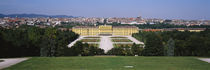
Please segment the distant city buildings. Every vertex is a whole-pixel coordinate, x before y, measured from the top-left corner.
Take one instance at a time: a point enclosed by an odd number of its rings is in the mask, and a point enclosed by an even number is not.
[[[173,30],[184,32],[184,31],[195,32],[200,32],[206,30],[206,28],[169,28],[165,29],[139,29],[140,31],[147,32],[157,32],[170,31],[175,31]]]
[[[100,23],[113,24],[117,23],[124,24],[128,24],[132,25],[134,24],[138,25],[145,24],[152,24],[163,23],[177,25],[183,25],[187,26],[200,25],[210,25],[210,20],[181,20],[175,19],[171,20],[163,19],[146,19],[141,18],[141,16],[134,18],[115,18],[117,17],[113,18],[86,18],[82,17],[72,18],[17,18],[19,17],[15,18],[12,18],[8,17],[0,18],[0,26],[3,27],[10,28],[8,27],[14,26],[12,27],[16,26],[18,27],[20,25],[26,25],[42,27],[51,26],[55,27],[57,25],[62,25],[62,23],[71,24],[69,23],[83,24],[94,25]]]

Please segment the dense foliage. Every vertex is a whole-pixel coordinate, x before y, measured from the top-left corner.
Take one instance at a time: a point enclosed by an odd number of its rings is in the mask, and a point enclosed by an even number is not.
[[[164,55],[173,56],[173,55],[178,56],[210,56],[210,30],[208,29],[206,30],[202,32],[191,32],[187,31],[183,32],[177,31],[159,32],[140,32],[136,34],[133,34],[133,38],[134,37],[139,40],[144,42],[146,45],[145,50],[144,48],[143,52],[147,51],[147,53],[143,53],[143,55],[150,56],[154,55],[150,53],[162,53],[157,55],[160,56],[162,56],[164,51]],[[162,49],[163,48],[165,49]]]
[[[162,43],[162,39],[161,36],[155,33],[151,33],[153,34],[149,34],[147,40],[145,44],[146,46],[143,51],[143,55],[146,56],[163,56],[164,54],[164,48]]]
[[[98,47],[90,46],[88,45],[90,44],[84,43],[84,45],[81,41],[77,41],[79,42],[75,42],[77,43],[69,49],[71,52],[72,53],[67,55],[72,56],[79,56],[77,55],[82,56],[89,56],[100,55],[104,55],[104,50]]]
[[[123,46],[123,45],[119,47],[115,47],[108,51],[107,54],[109,55],[113,55],[126,56],[131,56],[138,55],[142,55],[143,45],[137,45],[134,43],[131,47],[129,46]]]
[[[65,51],[64,51],[68,44],[73,41],[79,36],[73,32],[69,31],[60,31],[54,28],[49,27],[47,28],[42,29],[37,27],[26,26],[22,26],[19,28],[8,29],[0,28],[0,55],[1,55],[0,57],[17,57],[34,56],[63,56],[65,53]]]

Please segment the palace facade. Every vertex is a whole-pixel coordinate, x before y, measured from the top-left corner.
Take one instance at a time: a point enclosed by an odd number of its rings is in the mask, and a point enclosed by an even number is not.
[[[105,35],[112,35],[127,36],[134,34],[132,33],[137,33],[139,32],[139,28],[135,26],[117,26],[105,25],[101,25],[99,26],[77,26],[72,28],[72,31],[82,36],[90,36]]]

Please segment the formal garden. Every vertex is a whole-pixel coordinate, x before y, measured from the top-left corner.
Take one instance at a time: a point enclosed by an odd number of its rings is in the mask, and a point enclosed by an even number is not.
[[[132,47],[133,44],[114,44],[114,47],[124,47],[125,46]]]
[[[112,39],[112,42],[133,42],[131,40],[127,39]]]
[[[81,41],[83,43],[87,43],[89,47],[99,47],[100,41],[100,37],[96,37],[89,36],[85,37],[84,37],[80,40],[78,41]]]
[[[116,36],[112,37],[109,38],[128,38],[126,37],[119,36]]]
[[[124,46],[128,47],[132,47],[134,45],[132,44],[113,44],[115,48],[116,47],[126,47]],[[136,45],[142,47],[145,45],[139,44]]]
[[[85,42],[100,42],[100,39],[83,39],[80,41]]]
[[[88,36],[89,37],[83,37],[86,38],[92,38],[97,39],[101,37]]]

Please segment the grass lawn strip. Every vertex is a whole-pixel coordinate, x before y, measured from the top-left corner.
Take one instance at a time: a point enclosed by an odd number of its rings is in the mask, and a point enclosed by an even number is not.
[[[80,41],[85,42],[100,42],[100,39],[83,39]]]
[[[129,46],[127,47],[132,47],[134,45],[132,44],[114,44],[114,47],[122,47],[122,46],[124,47]],[[135,44],[138,46],[143,47],[143,45],[141,44]]]
[[[109,37],[112,38],[128,38],[126,37]]]
[[[209,63],[198,60],[196,57],[143,57],[125,56],[117,56],[115,57],[35,57],[28,60],[12,66],[8,68],[4,69],[5,70],[208,70],[210,69],[210,65]]]
[[[112,39],[113,42],[133,42],[131,40],[127,39]]]
[[[83,37],[86,38],[101,38],[99,37]]]
[[[114,44],[114,47],[123,47],[121,46],[126,47],[124,46],[132,47],[133,44]]]

